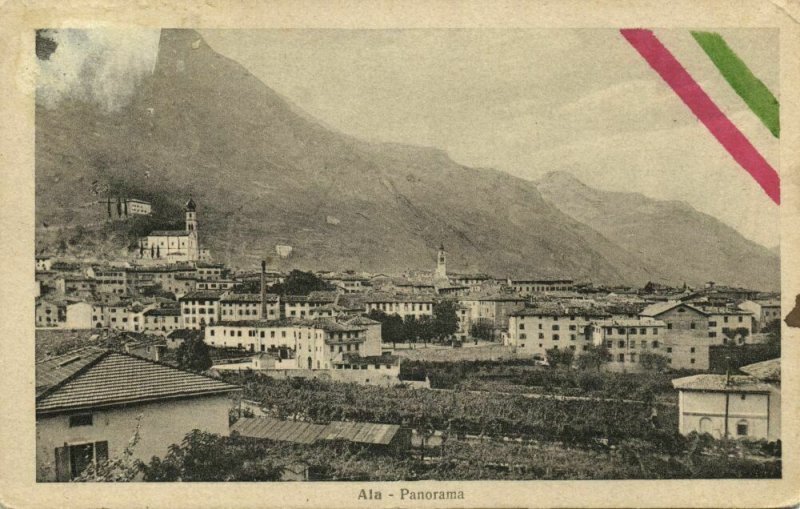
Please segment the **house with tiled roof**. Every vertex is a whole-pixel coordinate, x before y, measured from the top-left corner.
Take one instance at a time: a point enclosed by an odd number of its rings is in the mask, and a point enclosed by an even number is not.
[[[184,436],[194,429],[227,435],[231,394],[240,391],[239,387],[205,375],[189,372],[132,355],[98,348],[86,348],[36,363],[36,449],[37,481],[68,481],[77,477],[89,466],[120,455],[137,432],[139,440],[133,450],[134,457],[146,462],[154,456],[163,457],[171,444],[180,443]]]
[[[717,438],[727,437],[731,438],[775,441],[781,438],[781,425],[780,358],[739,368],[746,375],[701,374],[672,380],[673,387],[679,391],[679,430],[681,434],[698,433],[707,433]]]

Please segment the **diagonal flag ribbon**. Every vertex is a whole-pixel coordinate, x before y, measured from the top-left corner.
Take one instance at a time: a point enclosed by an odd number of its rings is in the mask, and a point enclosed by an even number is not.
[[[678,61],[650,30],[642,29],[623,29],[619,32],[629,42],[672,89],[742,168],[746,170],[776,204],[780,204],[780,180],[778,174],[744,135],[727,117]]]
[[[739,96],[770,131],[774,137],[779,138],[780,130],[778,101],[762,81],[758,79],[741,59],[731,49],[721,35],[712,32],[692,31],[691,34],[720,72],[724,78]]]

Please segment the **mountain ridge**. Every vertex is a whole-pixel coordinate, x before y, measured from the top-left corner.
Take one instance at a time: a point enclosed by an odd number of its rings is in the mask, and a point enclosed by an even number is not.
[[[222,262],[255,267],[260,259],[271,255],[276,267],[357,269],[385,272],[434,267],[436,247],[443,242],[448,248],[451,269],[488,272],[501,276],[558,275],[603,282],[642,283],[662,272],[608,238],[606,234],[563,212],[543,197],[536,184],[493,169],[477,169],[458,164],[437,148],[361,141],[312,121],[236,62],[213,51],[195,31],[163,29],[155,71],[138,86],[128,106],[114,113],[77,101],[65,101],[53,110],[36,106],[36,224],[101,224],[94,238],[104,238],[117,249],[150,226],[181,220],[180,204],[191,194],[198,204],[201,239]],[[154,200],[157,211],[152,219],[138,219],[134,233],[102,223],[105,210],[81,209],[74,203],[94,198],[86,189],[93,180],[109,185],[111,193]],[[55,236],[43,228],[37,229],[37,249],[52,248]],[[285,261],[274,257],[274,244],[292,244],[294,255]],[[327,216],[337,217],[339,224],[328,224]],[[681,274],[666,274],[678,283]]]

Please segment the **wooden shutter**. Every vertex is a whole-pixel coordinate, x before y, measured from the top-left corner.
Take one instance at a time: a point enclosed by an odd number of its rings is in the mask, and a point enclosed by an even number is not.
[[[95,461],[97,465],[98,465],[104,462],[108,459],[108,442],[106,441],[95,442]]]
[[[70,473],[69,448],[66,445],[65,447],[55,448],[56,481],[61,482],[69,482],[71,477]]]

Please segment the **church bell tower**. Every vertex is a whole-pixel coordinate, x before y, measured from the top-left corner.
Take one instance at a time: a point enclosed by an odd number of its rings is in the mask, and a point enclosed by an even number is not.
[[[196,232],[197,228],[196,205],[191,197],[185,206],[186,220],[186,232]]]
[[[446,267],[446,252],[443,244],[441,244],[438,251],[436,271],[435,272],[435,278],[442,280],[447,278]]]

